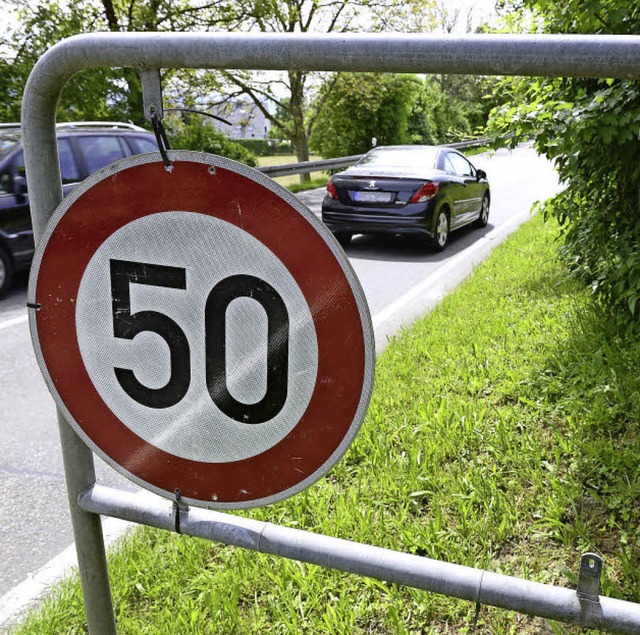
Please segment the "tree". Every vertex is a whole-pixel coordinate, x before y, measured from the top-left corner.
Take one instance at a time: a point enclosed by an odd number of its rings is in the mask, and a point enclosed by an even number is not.
[[[91,30],[130,31],[160,30],[185,31],[197,30],[256,31],[285,33],[302,32],[341,32],[366,30],[393,29],[424,31],[433,19],[430,10],[433,0],[284,0],[208,0],[197,3],[192,0],[147,0],[82,0],[62,6],[50,0],[40,0],[35,4],[25,0],[3,0],[4,5],[18,7],[21,23],[13,38],[7,38],[4,43],[14,52],[13,60],[18,70],[15,85],[23,84],[28,70],[47,47],[66,36]],[[315,118],[322,110],[322,102],[313,99],[315,75],[300,70],[292,70],[277,77],[241,72],[216,74],[200,72],[187,72],[180,75],[180,85],[189,89],[184,105],[190,106],[196,100],[200,106],[247,95],[284,137],[290,140],[300,161],[308,160],[308,137]],[[106,71],[86,71],[78,75],[87,77],[84,85],[71,84],[60,102],[60,116],[70,110],[75,114],[97,115],[105,102],[109,111],[137,122],[142,116],[140,85],[135,71],[126,69],[115,72]],[[171,88],[176,76],[165,73],[164,81],[169,93],[178,94]],[[88,98],[98,93],[103,99]],[[313,100],[315,108],[309,111]],[[13,112],[20,108],[16,103]]]
[[[2,65],[6,67],[2,70],[3,98],[0,113],[4,121],[19,121],[23,90],[29,73],[40,56],[51,46],[59,40],[81,32],[96,19],[96,9],[86,2],[75,2],[64,8],[53,2],[46,1],[35,5],[16,0],[12,2],[4,2],[3,12],[13,12],[18,20],[17,24],[6,32],[0,41],[0,47],[5,53]],[[58,105],[58,118],[75,118],[78,114],[93,119],[105,118],[108,108],[106,104],[107,96],[117,94],[114,73],[106,71],[85,71],[72,78]]]
[[[469,138],[479,129],[483,129],[490,108],[484,96],[485,90],[491,87],[484,78],[464,77],[455,80],[455,90],[446,90],[442,86],[449,83],[444,76],[429,76],[422,80],[413,75],[341,74],[327,90],[323,85],[319,93],[322,99],[325,90],[330,91],[316,122],[310,138],[310,148],[326,157],[332,157],[363,153],[371,147],[371,140],[374,136],[379,144],[438,144]]]
[[[407,25],[411,24],[414,30],[428,30],[426,26],[431,24],[433,0],[309,0],[234,0],[233,6],[237,6],[244,17],[243,30],[284,33],[305,32],[341,32],[384,29],[391,30],[396,29],[407,30]],[[248,95],[274,127],[280,131],[283,137],[291,141],[299,161],[307,161],[309,157],[309,135],[337,78],[335,75],[323,83],[323,90],[318,98],[314,89],[318,85],[317,74],[296,70],[290,70],[276,79],[255,73],[225,72],[223,75],[227,83],[226,98],[234,98],[242,94]],[[309,175],[301,175],[301,180],[309,179]]]
[[[3,72],[0,86],[5,89],[0,114],[4,120],[19,121],[23,87],[31,69],[41,55],[61,39],[90,31],[109,31],[113,32],[210,30],[223,26],[234,27],[243,16],[240,10],[231,11],[229,7],[220,8],[215,0],[198,4],[188,0],[177,2],[170,0],[77,0],[67,3],[59,3],[52,0],[0,0],[3,13],[9,12],[17,16],[17,24],[0,37],[0,49],[5,53],[0,68]],[[90,69],[82,71],[68,82],[58,104],[58,119],[119,119],[144,124],[140,78],[136,69],[119,69]],[[165,74],[169,84],[174,74],[169,71]]]
[[[345,73],[338,75],[330,86],[323,86],[319,98],[324,101],[311,135],[310,144],[315,151],[326,157],[344,156],[363,153],[371,149],[373,137],[382,145],[408,143],[409,114],[420,90],[420,82],[416,77],[389,74]],[[323,92],[327,92],[326,100]]]
[[[555,162],[560,177],[567,187],[543,207],[545,213],[558,219],[562,225],[564,238],[562,254],[571,274],[584,282],[612,317],[626,327],[637,326],[640,309],[640,171],[638,132],[640,128],[640,87],[637,82],[607,79],[545,79],[516,81],[523,97],[521,105],[500,107],[492,116],[492,130],[499,132],[507,131],[518,133],[511,143],[528,136],[535,136],[537,149]],[[534,24],[541,24],[546,32],[601,33],[634,34],[640,29],[640,10],[634,0],[524,0],[525,7],[534,13]]]
[[[62,5],[46,0],[36,4],[19,0],[3,3],[15,8],[19,19],[17,26],[7,32],[0,41],[0,47],[7,52],[7,58],[0,59],[0,87],[5,98],[0,106],[0,118],[5,121],[19,121],[23,86],[32,66],[47,49],[60,39],[89,30],[131,31],[158,30],[169,28],[201,28],[203,23],[215,24],[218,19],[205,6],[198,11],[188,3],[179,5],[161,0],[145,3],[139,0],[130,0],[129,4],[104,0],[98,3],[87,0]],[[91,69],[79,73],[68,82],[57,107],[57,120],[123,120],[145,125],[140,78],[136,70],[126,69]],[[227,139],[205,120],[196,119],[187,124],[178,117],[167,118],[167,126],[172,145],[212,152],[255,165],[253,154]]]

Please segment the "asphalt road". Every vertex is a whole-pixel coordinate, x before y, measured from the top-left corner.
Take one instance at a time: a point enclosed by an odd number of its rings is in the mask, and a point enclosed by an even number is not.
[[[13,588],[36,575],[44,565],[70,545],[73,540],[69,519],[55,409],[41,376],[33,354],[26,318],[26,277],[21,277],[8,297],[0,301],[0,429],[3,437],[0,464],[0,627],[4,603],[8,603]],[[531,206],[538,200],[544,200],[559,189],[556,175],[549,163],[539,157],[529,148],[521,147],[512,152],[503,150],[491,155],[479,155],[473,158],[474,163],[487,172],[492,188],[492,203],[489,225],[482,230],[467,228],[453,234],[445,253],[435,253],[423,241],[394,238],[356,237],[346,251],[359,277],[369,304],[376,334],[376,345],[379,352],[390,335],[426,311],[470,272],[496,244],[528,218]],[[137,489],[97,459],[98,478],[101,483]],[[317,212],[323,195],[321,190],[299,194],[301,198]]]

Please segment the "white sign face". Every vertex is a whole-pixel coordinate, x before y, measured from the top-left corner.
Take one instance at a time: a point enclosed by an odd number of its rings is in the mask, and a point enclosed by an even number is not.
[[[51,220],[33,261],[29,292],[31,328],[37,358],[58,407],[81,438],[107,462],[141,486],[171,498],[178,490],[185,503],[218,508],[241,508],[276,502],[313,484],[345,453],[363,421],[373,385],[373,335],[366,301],[346,256],[325,227],[299,200],[264,175],[229,160],[199,153],[173,152],[173,170],[168,174],[159,155],[133,156],[95,173],[65,198]]]
[[[268,450],[290,432],[307,409],[317,379],[318,351],[314,322],[302,291],[280,260],[259,241],[240,228],[218,218],[194,213],[167,212],[148,216],[127,224],[102,244],[89,263],[81,282],[76,309],[77,336],[83,361],[97,391],[110,409],[126,426],[149,443],[173,455],[197,461],[216,462],[240,461]],[[268,397],[268,316],[263,304],[243,293],[226,305],[224,343],[210,341],[218,335],[205,327],[206,302],[224,280],[242,275],[266,282],[282,300],[288,316],[288,374],[286,382],[286,399],[275,416],[259,425],[241,425],[217,406],[208,389],[208,383],[226,383],[229,393],[239,403],[256,404]],[[175,356],[186,356],[192,379],[182,397],[183,386],[171,377],[171,350],[164,335],[141,327],[134,338],[114,337],[114,324],[148,311],[157,312],[161,330],[166,315],[184,335],[186,345],[175,345]],[[172,405],[156,409],[143,402],[145,389],[131,390],[120,382],[114,368],[130,369],[140,386],[156,392],[166,385]],[[113,262],[122,263],[123,291],[129,295],[123,312],[113,315],[114,276],[111,272]],[[207,372],[206,356],[213,346],[225,346],[225,367]],[[137,282],[140,268],[160,271],[153,282]],[[176,271],[185,278],[185,288],[170,287]]]

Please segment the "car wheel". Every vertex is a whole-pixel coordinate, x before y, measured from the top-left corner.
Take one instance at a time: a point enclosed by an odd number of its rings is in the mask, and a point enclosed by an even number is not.
[[[439,251],[444,250],[448,242],[449,236],[449,216],[445,210],[440,210],[437,217],[436,226],[433,242],[435,248]]]
[[[334,235],[339,244],[344,247],[348,246],[351,243],[352,233],[348,232],[335,232]]]
[[[483,199],[481,208],[480,213],[477,219],[474,224],[475,227],[480,228],[486,227],[488,223],[489,213],[489,198],[485,195]]]
[[[2,297],[11,287],[13,275],[13,266],[9,255],[6,250],[0,247],[0,297]]]

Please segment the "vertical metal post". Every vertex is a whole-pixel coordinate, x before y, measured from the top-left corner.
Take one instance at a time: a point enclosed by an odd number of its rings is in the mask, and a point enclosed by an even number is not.
[[[100,516],[83,510],[78,505],[79,496],[96,483],[93,454],[71,427],[62,414],[58,411],[58,423],[70,509],[88,627],[90,635],[115,635],[116,631],[101,522]],[[44,232],[47,222],[62,198],[62,189],[55,131],[55,109],[61,86],[45,87],[40,85],[44,109],[38,113],[29,100],[23,104],[22,119],[25,134],[24,144],[34,237],[36,245]],[[43,127],[31,127],[25,124],[36,119]],[[27,88],[34,83],[27,81]]]
[[[62,87],[73,74],[86,68],[110,67],[175,68],[228,68],[274,70],[301,69],[321,71],[451,73],[505,75],[610,77],[636,79],[640,77],[640,36],[583,36],[579,35],[438,37],[414,35],[337,34],[325,35],[298,34],[150,33],[92,33],[74,37],[57,44],[38,61],[26,84],[22,108],[23,137],[34,233],[37,239],[41,236],[49,218],[63,197],[55,136],[55,109]],[[91,635],[109,635],[116,632],[99,514],[109,510],[82,511],[78,503],[78,496],[95,484],[93,455],[60,414],[59,427],[88,625]],[[506,588],[502,576],[487,573],[483,577],[483,603],[502,605],[499,601]],[[613,621],[621,632],[637,632],[636,605],[622,614],[614,612]],[[300,557],[298,545],[304,535],[296,533],[287,549],[290,557]],[[531,583],[516,592],[516,610],[522,610],[522,602],[530,595]],[[594,603],[592,585],[583,583],[580,598],[582,602]],[[160,89],[150,71],[145,78],[157,95]],[[607,599],[598,604],[615,607],[622,606],[619,601]],[[339,550],[342,558],[354,551],[349,545]],[[269,540],[260,535],[261,550],[267,551]],[[595,564],[584,572],[595,575],[600,566]],[[290,534],[282,527],[286,537],[278,542],[286,545]],[[331,539],[313,538],[313,549],[317,551],[317,542]],[[232,536],[239,537],[247,533],[233,529]],[[274,545],[270,553],[281,553],[279,545]]]
[[[73,527],[81,582],[88,628],[91,635],[116,635],[116,630],[101,521],[100,515],[83,511],[78,504],[80,495],[96,483],[93,454],[67,422],[62,413],[58,412],[58,420],[69,502],[70,513]]]
[[[154,115],[157,119],[162,120],[164,115],[163,112],[163,102],[160,69],[144,69],[140,72],[142,87],[144,110],[144,115],[147,120],[151,121]]]

